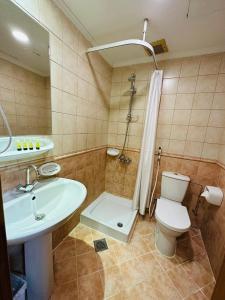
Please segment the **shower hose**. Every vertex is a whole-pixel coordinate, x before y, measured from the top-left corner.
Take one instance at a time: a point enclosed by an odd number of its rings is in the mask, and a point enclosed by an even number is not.
[[[3,119],[4,124],[8,132],[9,139],[7,144],[3,150],[0,150],[0,154],[1,154],[7,151],[11,145],[12,143],[12,132],[6,116],[4,111],[0,103],[0,112]]]
[[[155,180],[153,188],[151,195],[149,204],[149,208],[148,213],[149,211],[149,217],[152,218],[154,213],[155,205],[155,203],[153,203],[154,199],[155,190],[157,185],[159,172],[160,167],[161,153],[162,150],[160,146],[159,148],[157,162],[157,167]]]

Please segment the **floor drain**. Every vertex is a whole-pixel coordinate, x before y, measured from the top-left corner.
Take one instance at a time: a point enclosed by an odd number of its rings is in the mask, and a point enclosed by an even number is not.
[[[123,227],[123,223],[120,222],[118,223],[117,224],[118,227]]]
[[[93,241],[94,243],[95,250],[96,252],[103,251],[108,249],[108,247],[105,237],[104,239],[96,240]]]

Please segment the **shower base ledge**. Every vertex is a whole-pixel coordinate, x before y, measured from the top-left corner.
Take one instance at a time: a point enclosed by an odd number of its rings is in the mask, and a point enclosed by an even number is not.
[[[137,210],[133,210],[132,205],[132,201],[126,198],[116,196],[107,192],[104,192],[94,201],[81,213],[80,218],[81,223],[99,231],[121,241],[126,242],[130,239],[136,219],[137,215]],[[119,227],[120,223],[124,226]]]

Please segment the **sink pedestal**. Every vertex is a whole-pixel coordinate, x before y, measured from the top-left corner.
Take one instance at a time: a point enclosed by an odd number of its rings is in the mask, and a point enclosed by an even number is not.
[[[52,245],[52,235],[53,234],[49,233],[33,239],[32,239],[24,243],[25,259],[25,269],[27,282],[27,286],[28,300],[48,300],[50,297],[52,292],[54,280],[53,273],[53,268]]]

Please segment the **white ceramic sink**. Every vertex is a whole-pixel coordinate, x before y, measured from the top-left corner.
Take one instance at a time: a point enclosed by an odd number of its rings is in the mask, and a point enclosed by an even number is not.
[[[30,239],[54,230],[58,226],[74,213],[75,210],[78,209],[85,199],[87,192],[85,186],[81,183],[77,181],[61,178],[57,178],[52,180],[47,180],[43,183],[39,183],[32,193],[17,194],[15,198],[11,201],[4,202],[4,209],[6,228],[7,240],[9,245],[23,243]],[[37,213],[44,213],[45,216],[42,220],[36,221],[33,212],[33,205],[36,205]],[[37,198],[32,201],[32,197]]]
[[[28,294],[28,300],[48,300],[51,295],[54,280],[53,271],[52,246],[52,231],[54,230],[64,222],[79,208],[86,198],[87,191],[85,186],[81,183],[77,181],[61,178],[46,180],[38,184],[34,189],[32,193],[26,193],[22,194],[17,192],[11,193],[5,198],[4,207],[7,240],[9,245],[24,243],[25,266]],[[35,220],[35,216],[44,214],[43,220]],[[11,198],[11,201],[7,201],[7,198]],[[35,196],[35,200],[31,199]]]

